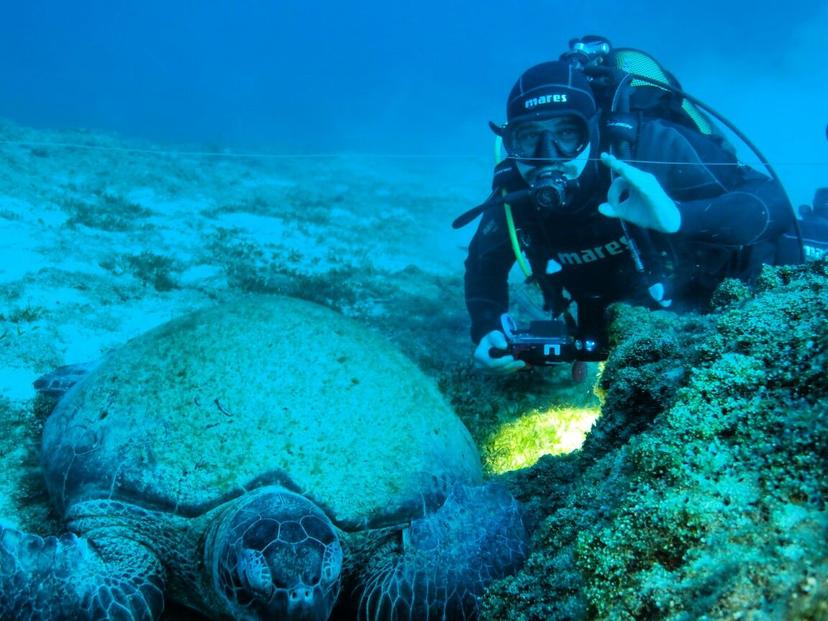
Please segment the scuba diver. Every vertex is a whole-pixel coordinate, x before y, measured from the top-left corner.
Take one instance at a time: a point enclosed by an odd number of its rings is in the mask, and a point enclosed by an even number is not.
[[[799,226],[801,235],[801,242],[806,260],[815,260],[828,253],[828,187],[821,187],[816,190],[812,204],[804,204],[799,207]],[[794,234],[788,233],[784,237],[784,241],[794,247],[800,242]]]
[[[800,247],[779,243],[782,237],[796,228],[792,206],[775,173],[765,174],[744,164],[707,113],[717,114],[682,90],[675,78],[643,51],[612,47],[606,38],[590,36],[570,41],[570,49],[556,61],[544,62],[525,70],[508,94],[505,125],[490,124],[506,155],[495,167],[491,194],[485,202],[454,220],[456,229],[482,215],[465,260],[465,300],[470,317],[476,367],[504,375],[535,364],[605,359],[608,353],[605,309],[618,300],[674,310],[703,309],[717,285],[725,278],[753,279],[764,265],[801,262]],[[529,280],[539,285],[551,322],[537,322],[537,330],[519,331],[509,317],[508,276],[516,261]],[[750,147],[749,141],[728,124]]]

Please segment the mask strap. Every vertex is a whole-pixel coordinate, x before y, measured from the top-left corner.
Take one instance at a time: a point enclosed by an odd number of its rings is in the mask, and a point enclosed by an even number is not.
[[[589,157],[591,150],[591,143],[587,143],[584,148],[578,156],[568,162],[568,166],[574,166],[574,174],[570,174],[568,170],[565,170],[564,174],[569,179],[576,179],[580,177],[589,162]]]

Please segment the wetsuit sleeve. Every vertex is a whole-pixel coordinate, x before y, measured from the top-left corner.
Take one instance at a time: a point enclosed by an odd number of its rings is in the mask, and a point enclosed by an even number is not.
[[[777,182],[738,162],[717,138],[706,136],[685,127],[661,121],[653,121],[643,125],[639,136],[636,159],[643,161],[641,168],[653,173],[671,198],[675,200],[681,213],[682,223],[678,233],[692,239],[719,245],[741,246],[778,238],[792,225],[793,215],[784,190]]]
[[[508,274],[515,260],[508,236],[505,219],[502,208],[493,208],[484,214],[477,230],[471,241],[465,265],[465,301],[471,321],[471,338],[477,344],[486,333],[500,328],[500,316],[508,310]]]

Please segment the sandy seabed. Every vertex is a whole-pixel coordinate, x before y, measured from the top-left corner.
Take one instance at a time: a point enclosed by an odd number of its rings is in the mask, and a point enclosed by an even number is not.
[[[165,320],[244,292],[300,295],[332,306],[349,315],[382,324],[380,329],[393,330],[392,314],[404,319],[399,297],[428,299],[456,319],[452,355],[466,355],[468,347],[461,287],[463,254],[474,227],[452,231],[451,220],[486,196],[490,163],[484,158],[403,158],[351,155],[293,157],[211,150],[196,146],[162,146],[84,130],[34,130],[4,120],[0,124],[0,394],[4,475],[0,480],[0,516],[8,522],[41,532],[50,529],[44,517],[48,510],[38,489],[37,446],[41,422],[33,412],[34,379],[59,365],[93,360]]]

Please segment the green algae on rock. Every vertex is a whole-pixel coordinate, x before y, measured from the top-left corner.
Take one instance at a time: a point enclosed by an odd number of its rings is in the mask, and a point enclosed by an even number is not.
[[[828,610],[828,392],[828,259],[801,266],[765,269],[752,294],[739,283],[726,282],[713,301],[718,306],[708,315],[677,315],[620,305],[614,308],[614,349],[602,376],[603,412],[579,453],[561,458],[550,457],[512,481],[513,489],[542,510],[544,518],[534,536],[534,549],[522,572],[495,585],[486,596],[484,619],[558,619],[825,619]]]

